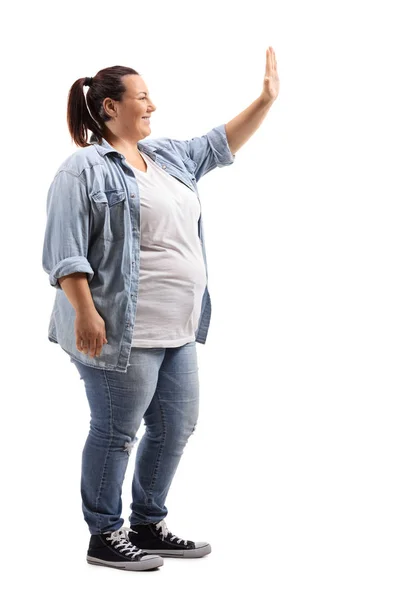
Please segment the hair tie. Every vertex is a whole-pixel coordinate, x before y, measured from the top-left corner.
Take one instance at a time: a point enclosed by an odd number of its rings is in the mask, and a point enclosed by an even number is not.
[[[84,86],[89,86],[89,87],[91,86],[93,81],[93,77],[86,77],[84,81]]]

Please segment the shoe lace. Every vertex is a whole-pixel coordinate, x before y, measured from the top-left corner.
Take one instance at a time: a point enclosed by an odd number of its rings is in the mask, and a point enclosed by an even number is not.
[[[169,541],[174,541],[174,538],[176,538],[176,543],[180,543],[182,542],[186,545],[187,545],[188,541],[177,537],[178,536],[171,534],[173,533],[169,531],[167,526],[164,520],[161,520],[161,521],[155,524],[155,528],[159,529],[161,528],[161,534],[163,538],[163,539],[168,536],[171,536]]]
[[[143,552],[143,551],[136,546],[131,543],[129,538],[128,531],[131,529],[128,527],[122,527],[119,529],[114,531],[106,532],[110,534],[106,539],[111,541],[111,544],[122,553],[128,556],[133,557]]]

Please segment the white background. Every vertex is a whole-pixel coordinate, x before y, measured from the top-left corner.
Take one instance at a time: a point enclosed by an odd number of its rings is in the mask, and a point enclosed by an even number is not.
[[[280,600],[399,599],[399,421],[400,297],[399,274],[399,43],[393,2],[248,2],[235,6],[229,1],[193,3],[171,2],[84,2],[55,5],[19,3],[7,11],[2,46],[2,297],[2,540],[3,566],[10,579],[9,597],[77,598],[243,598]],[[197,560],[167,559],[158,571],[145,574],[90,566],[85,562],[89,533],[81,512],[80,460],[89,425],[89,411],[83,384],[64,350],[47,340],[47,329],[55,294],[41,265],[47,190],[60,163],[75,150],[66,126],[67,93],[74,81],[112,65],[128,65],[141,73],[157,106],[150,137],[192,138],[232,119],[256,99],[262,90],[267,46],[275,48],[282,90],[261,126],[236,155],[235,164],[211,172],[199,182],[207,249],[212,318],[206,345],[197,344],[201,392],[199,420],[195,434],[190,438],[167,498],[169,528],[181,538],[211,542],[212,554]],[[123,516],[127,524],[136,446],[124,481]]]

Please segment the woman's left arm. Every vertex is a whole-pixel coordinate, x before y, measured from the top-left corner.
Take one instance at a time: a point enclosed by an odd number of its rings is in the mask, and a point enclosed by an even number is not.
[[[232,154],[235,154],[254,133],[260,126],[278,95],[279,91],[279,79],[277,71],[277,63],[273,48],[269,47],[266,52],[266,67],[262,93],[252,104],[226,124],[226,131],[228,143]]]

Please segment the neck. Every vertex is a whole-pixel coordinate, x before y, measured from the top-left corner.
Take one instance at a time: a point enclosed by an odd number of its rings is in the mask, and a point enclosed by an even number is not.
[[[115,134],[109,130],[107,130],[106,134],[103,136],[109,144],[119,152],[127,156],[136,156],[140,158],[140,154],[139,150],[137,146],[138,139],[127,136],[119,135]]]

